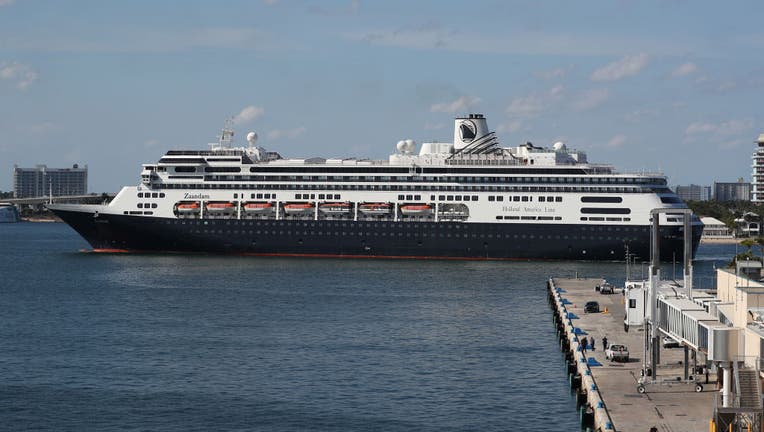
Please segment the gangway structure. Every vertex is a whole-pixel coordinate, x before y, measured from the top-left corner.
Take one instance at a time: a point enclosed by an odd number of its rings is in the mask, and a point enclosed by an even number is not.
[[[684,382],[694,382],[696,391],[703,391],[702,384],[692,378],[697,371],[698,356],[704,356],[707,369],[712,364],[721,370],[722,391],[714,406],[714,423],[718,430],[762,430],[762,407],[758,360],[753,368],[745,366],[745,360],[740,358],[740,342],[743,338],[743,329],[721,321],[716,315],[717,306],[721,301],[706,293],[694,293],[692,288],[691,235],[690,223],[692,211],[688,209],[656,209],[651,212],[652,219],[651,238],[651,256],[648,281],[627,281],[624,294],[627,304],[624,325],[627,332],[630,326],[645,325],[645,361],[637,390],[641,393],[647,390],[646,386],[666,383],[658,379],[658,367],[660,360],[661,338],[668,337],[680,343],[684,349]],[[684,214],[684,238],[683,279],[681,283],[661,280],[659,255],[659,213],[669,212]],[[690,375],[689,364],[691,351],[694,365]]]

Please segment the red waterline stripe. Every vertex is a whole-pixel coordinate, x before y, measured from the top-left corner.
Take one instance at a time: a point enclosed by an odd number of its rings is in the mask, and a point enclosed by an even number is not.
[[[337,258],[360,259],[403,259],[426,260],[446,260],[469,261],[531,261],[530,259],[522,258],[505,258],[463,257],[433,256],[399,255],[360,255],[338,254],[310,254],[288,253],[261,253],[246,252],[242,253],[234,253],[228,255],[247,256],[279,257],[314,258]],[[94,249],[90,251],[84,250],[81,252],[100,253],[125,253],[148,254],[160,254],[164,253],[181,254],[205,254],[205,252],[158,251],[117,249]]]
[[[292,257],[319,258],[339,258],[362,259],[406,259],[429,260],[449,260],[472,261],[528,261],[528,259],[518,258],[496,258],[474,257],[456,257],[442,256],[390,255],[360,255],[338,254],[310,254],[288,253],[240,253],[235,255],[248,256]]]

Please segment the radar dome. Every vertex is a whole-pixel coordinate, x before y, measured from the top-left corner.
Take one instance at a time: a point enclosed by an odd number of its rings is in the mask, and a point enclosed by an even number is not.
[[[258,138],[258,135],[254,132],[249,132],[246,137],[246,138],[250,145],[254,146]]]
[[[554,143],[553,148],[556,151],[562,151],[566,149],[564,142],[560,141]]]
[[[413,139],[406,139],[405,142],[405,148],[406,152],[411,153],[414,151],[416,143],[415,142]]]
[[[400,140],[396,145],[396,149],[400,152],[405,152],[406,148],[406,143],[404,140]]]

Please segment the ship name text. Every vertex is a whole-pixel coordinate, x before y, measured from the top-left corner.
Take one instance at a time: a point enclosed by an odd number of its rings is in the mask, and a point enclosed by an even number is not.
[[[196,193],[185,193],[184,195],[184,199],[208,199],[211,197],[210,196],[206,194]]]

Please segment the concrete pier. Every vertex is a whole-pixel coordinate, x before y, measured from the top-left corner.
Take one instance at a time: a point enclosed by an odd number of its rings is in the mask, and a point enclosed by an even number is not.
[[[652,426],[659,431],[708,431],[713,412],[715,395],[718,391],[715,376],[695,375],[696,379],[704,388],[697,393],[695,384],[682,381],[686,359],[683,348],[661,349],[656,384],[648,384],[644,395],[637,392],[637,381],[641,376],[644,357],[644,329],[631,327],[626,333],[623,322],[625,308],[622,294],[619,289],[613,294],[602,294],[595,289],[602,279],[569,279],[555,278],[548,282],[549,301],[554,313],[562,350],[565,355],[571,384],[576,389],[583,428],[599,431],[648,432]],[[602,337],[607,337],[608,343],[627,345],[630,355],[629,362],[612,362],[606,359],[602,343]],[[584,304],[589,301],[598,301],[601,313],[584,313]],[[583,350],[581,341],[595,339],[595,349]]]

